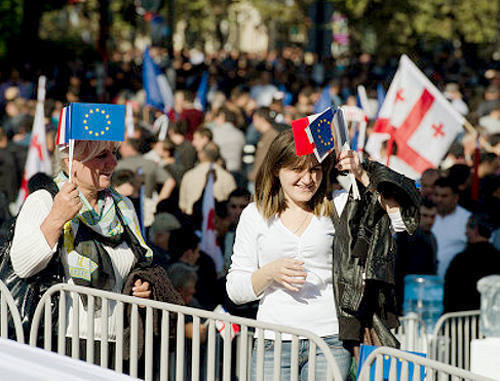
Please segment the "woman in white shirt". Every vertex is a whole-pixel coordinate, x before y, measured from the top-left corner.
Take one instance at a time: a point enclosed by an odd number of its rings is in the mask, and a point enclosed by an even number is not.
[[[46,189],[38,190],[27,197],[18,215],[10,254],[14,271],[21,277],[26,278],[38,273],[48,265],[54,255],[59,255],[64,269],[65,279],[68,283],[90,287],[121,293],[124,282],[131,271],[139,263],[148,264],[152,257],[152,252],[145,243],[140,231],[137,217],[131,202],[110,188],[112,174],[117,162],[116,155],[117,143],[105,141],[76,141],[72,166],[72,182],[68,181],[69,154],[67,146],[60,151],[60,171],[54,180],[59,189],[54,199]],[[111,303],[108,310],[108,332],[102,332],[100,312],[96,313],[94,337],[98,340],[106,334],[112,342],[115,337],[115,303]],[[80,338],[87,338],[87,312],[84,302],[81,298],[79,302]],[[149,284],[138,279],[134,286],[133,296],[150,298]],[[69,325],[67,332],[71,332],[73,306],[69,305],[67,320]],[[96,299],[96,308],[100,307]]]
[[[333,203],[327,198],[328,186],[328,173],[332,164],[330,156],[319,164],[313,155],[297,157],[291,130],[281,133],[272,143],[257,176],[254,201],[243,211],[237,228],[231,266],[227,279],[227,292],[232,301],[239,305],[260,298],[257,320],[309,330],[323,338],[330,347],[345,380],[347,376],[351,357],[338,338],[338,327],[332,282],[332,247],[334,230],[331,218]],[[274,332],[265,331],[265,340],[264,379],[272,378]],[[290,337],[283,335],[281,379],[290,379]],[[299,370],[301,378],[307,377],[308,341],[302,339],[299,348]],[[326,379],[326,362],[323,355],[317,353],[316,374],[317,379]]]

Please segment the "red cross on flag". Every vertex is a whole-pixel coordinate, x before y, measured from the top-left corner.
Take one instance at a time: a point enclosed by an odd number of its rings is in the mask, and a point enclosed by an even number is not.
[[[456,111],[440,92],[407,56],[403,55],[400,60],[399,66],[387,94],[367,143],[365,149],[375,160],[386,161],[390,167],[412,178],[417,178],[424,170],[438,166],[459,132],[461,133],[465,119]],[[388,158],[381,157],[380,150],[383,141],[388,141],[387,152],[397,152]],[[391,148],[397,145],[397,151]]]
[[[43,172],[50,175],[52,172],[51,160],[48,154],[46,142],[46,133],[44,117],[44,112],[45,88],[46,78],[42,76],[38,80],[37,101],[35,114],[28,151],[23,177],[16,204],[17,210],[19,210],[23,202],[28,195],[28,180],[35,174],[39,172]]]

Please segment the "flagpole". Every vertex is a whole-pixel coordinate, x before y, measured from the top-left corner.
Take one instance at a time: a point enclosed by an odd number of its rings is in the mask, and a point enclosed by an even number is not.
[[[468,120],[464,119],[464,126],[467,131],[475,136],[479,133],[478,132],[474,127]]]
[[[72,170],[73,164],[72,166],[74,152],[74,148],[75,140],[73,139],[69,139],[69,161],[68,168],[69,174],[68,172],[69,182],[72,182]]]

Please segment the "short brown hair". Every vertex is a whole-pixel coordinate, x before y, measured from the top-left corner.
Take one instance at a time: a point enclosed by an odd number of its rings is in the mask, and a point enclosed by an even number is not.
[[[278,176],[280,168],[303,167],[312,162],[316,159],[313,154],[298,157],[296,154],[293,136],[291,129],[287,129],[279,134],[271,144],[264,160],[257,174],[255,188],[255,201],[258,209],[263,216],[267,219],[281,213],[288,207],[281,186]],[[330,154],[321,164],[323,174],[321,183],[318,189],[309,202],[311,208],[316,216],[329,216],[332,212],[332,200],[328,197],[329,187],[329,175],[332,165],[332,159]]]
[[[209,128],[199,126],[194,132],[194,134],[198,134],[202,137],[204,137],[208,138],[209,142],[213,140],[213,134],[211,130]]]

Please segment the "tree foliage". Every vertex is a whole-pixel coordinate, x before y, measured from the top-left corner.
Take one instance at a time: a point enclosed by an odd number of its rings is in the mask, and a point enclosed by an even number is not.
[[[375,31],[378,43],[377,50],[383,54],[390,52],[395,53],[414,48],[423,41],[455,40],[469,44],[476,44],[484,46],[494,43],[499,37],[498,20],[500,15],[499,2],[488,0],[332,0],[336,8],[346,14],[352,28],[354,41],[359,47],[365,30],[369,27]]]
[[[441,41],[452,41],[477,46],[484,50],[491,50],[499,40],[500,1],[491,0],[321,0],[333,4],[334,8],[346,15],[349,21],[351,48],[354,53],[364,50],[368,36],[376,35],[376,53],[385,56],[417,48],[422,45],[431,45]],[[23,39],[36,40],[36,33],[43,39],[63,41],[79,39],[94,43],[98,32],[97,11],[99,0],[87,0],[78,4],[84,12],[78,24],[69,23],[68,0],[0,0],[0,56],[6,56],[9,41],[14,41],[13,46],[24,46],[18,42]],[[229,0],[173,0],[176,21],[183,21],[186,26],[187,44],[202,46],[209,40],[219,41],[219,45],[223,45],[227,34],[227,24],[236,22],[234,8],[241,1]],[[298,30],[307,36],[307,28],[312,27],[316,21],[308,17],[308,10],[312,3],[320,0],[246,0],[258,9],[264,25],[270,30],[270,26],[285,32],[280,37],[286,39],[286,31],[291,29]],[[147,22],[135,12],[134,0],[112,0],[110,7],[112,16],[111,35],[116,38],[131,38],[139,33],[147,33]],[[160,13],[167,17],[170,1],[165,1]],[[43,28],[38,28],[41,19]]]

